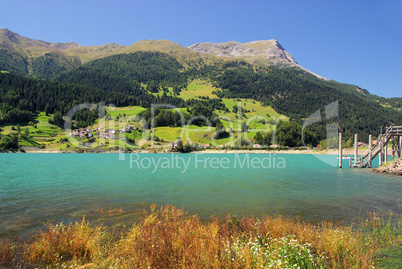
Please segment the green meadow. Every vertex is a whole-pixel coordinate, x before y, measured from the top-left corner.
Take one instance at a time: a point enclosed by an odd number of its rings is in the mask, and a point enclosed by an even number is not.
[[[218,89],[214,87],[213,88],[212,83],[200,79],[196,79],[189,83],[186,90],[182,90],[180,93],[179,97],[185,100],[194,99],[199,99],[198,96],[207,97],[211,99],[217,98],[219,97],[212,93],[214,91]]]
[[[108,114],[115,119],[119,116],[123,116],[128,117],[134,116],[145,110],[145,108],[138,106],[120,107],[112,107],[110,106],[106,108]]]
[[[43,112],[39,112],[34,121],[27,124],[20,124],[19,127],[20,128],[19,145],[22,147],[38,147],[42,144],[48,146],[57,142],[64,133],[63,129],[57,126],[53,125],[49,123],[49,119],[51,119],[53,115],[47,115]],[[18,125],[8,125],[0,127],[3,129],[2,133],[6,135],[7,134],[11,134],[18,135]],[[26,129],[30,130],[29,131],[29,136],[25,136]]]

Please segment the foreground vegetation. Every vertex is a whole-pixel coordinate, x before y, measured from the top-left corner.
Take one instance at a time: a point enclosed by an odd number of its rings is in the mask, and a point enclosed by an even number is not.
[[[298,219],[290,219],[282,216],[258,218],[250,218],[246,214],[241,218],[228,215],[224,219],[213,218],[209,221],[204,221],[194,215],[190,215],[182,209],[167,205],[158,209],[153,205],[149,211],[144,213],[141,221],[126,228],[112,230],[101,225],[88,223],[85,219],[76,223],[51,225],[28,242],[20,243],[10,240],[3,240],[0,245],[0,264],[13,267],[80,268],[372,268],[376,265],[384,265],[384,261],[380,259],[386,255],[398,255],[402,241],[400,221],[394,229],[390,222],[385,223],[374,214],[356,229],[351,226],[339,226],[327,221],[317,225],[308,224]],[[390,262],[400,262],[397,258]],[[388,266],[399,266],[394,263]]]

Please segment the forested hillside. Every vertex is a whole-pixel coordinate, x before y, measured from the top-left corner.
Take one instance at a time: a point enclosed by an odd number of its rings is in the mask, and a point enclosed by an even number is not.
[[[114,92],[107,92],[97,89],[93,89],[78,85],[71,85],[43,80],[38,80],[5,73],[0,74],[0,123],[10,123],[27,122],[32,120],[36,111],[44,111],[52,114],[58,111],[64,115],[75,105],[86,102],[97,102],[104,101],[108,104],[125,105],[135,105],[139,103],[137,99],[131,96],[122,93]]]
[[[39,79],[50,79],[59,74],[63,72],[79,66],[81,65],[81,61],[75,57],[68,57],[60,53],[48,53],[43,56],[33,59],[31,63],[32,75]]]
[[[370,97],[368,92],[362,93],[350,90],[353,86],[318,79],[298,69],[288,69],[272,67],[266,67],[258,69],[244,62],[225,63],[222,67],[215,67],[207,66],[197,71],[200,76],[206,76],[216,84],[221,90],[214,93],[222,98],[248,98],[258,100],[273,107],[277,111],[290,117],[300,122],[318,110],[325,111],[324,107],[335,101],[339,102],[339,114],[337,120],[340,126],[340,130],[348,137],[358,131],[363,139],[367,140],[370,133],[378,134],[382,126],[394,124],[402,125],[402,113],[395,108],[383,106],[379,101],[378,97]],[[317,130],[321,139],[325,134],[325,114],[323,114],[324,120]],[[387,101],[394,106],[400,98],[388,99],[383,98],[382,103]]]
[[[52,114],[56,112],[61,112],[64,116],[75,105],[87,102],[94,103],[103,102],[117,106],[136,106],[149,107],[153,104],[170,104],[179,107],[192,107],[198,104],[212,111],[216,109],[225,109],[224,104],[219,100],[206,101],[204,100],[189,100],[185,101],[177,97],[167,96],[166,95],[156,96],[146,93],[138,97],[124,93],[91,88],[75,84],[68,84],[50,81],[34,79],[6,73],[0,73],[0,124],[10,123],[27,122],[32,120],[35,112],[42,111]]]
[[[135,96],[140,96],[146,94],[145,89],[149,92],[158,92],[161,88],[168,87],[172,87],[180,89],[187,87],[187,77],[182,71],[183,67],[179,62],[172,57],[164,53],[156,52],[138,52],[134,53],[114,55],[101,59],[90,62],[70,71],[61,74],[54,79],[61,82],[78,84],[105,90],[109,92],[112,91],[123,92]],[[141,86],[146,83],[146,87]]]

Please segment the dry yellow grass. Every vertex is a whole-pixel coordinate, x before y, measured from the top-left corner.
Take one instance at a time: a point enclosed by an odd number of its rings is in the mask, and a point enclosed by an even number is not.
[[[297,219],[292,219],[280,216],[268,216],[261,218],[250,218],[246,214],[241,218],[228,215],[224,219],[214,218],[207,222],[194,215],[189,215],[182,209],[167,205],[157,209],[153,204],[150,209],[138,223],[117,232],[100,225],[91,224],[84,220],[71,224],[62,224],[49,226],[46,231],[42,231],[31,241],[21,245],[25,255],[18,263],[21,267],[28,266],[55,268],[65,267],[84,268],[269,268],[373,268],[378,241],[351,227],[339,226],[326,222],[316,225],[309,224]],[[10,264],[16,256],[16,244],[9,241],[0,246],[0,256],[2,264]]]

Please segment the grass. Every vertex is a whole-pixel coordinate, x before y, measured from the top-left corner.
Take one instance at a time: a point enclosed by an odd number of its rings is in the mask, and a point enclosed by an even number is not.
[[[121,115],[122,117],[125,113],[126,115],[126,117],[134,116],[147,109],[144,108],[139,106],[130,106],[128,107],[107,107],[107,113],[113,117],[113,118],[117,118],[117,116]]]
[[[263,106],[260,102],[250,99],[222,99],[223,102],[227,108],[228,108],[231,112],[234,106],[238,106],[240,102],[241,107],[244,111],[247,110],[251,112],[246,112],[245,115],[249,118],[253,117],[254,116],[261,117],[265,118],[269,120],[273,119],[278,120],[276,119],[288,120],[288,117],[287,117],[276,112],[272,107],[268,106]],[[229,115],[229,117],[233,120],[237,119],[235,118],[236,114],[234,113],[227,113],[221,115]]]
[[[0,245],[0,266],[24,267],[71,268],[232,268],[368,268],[389,263],[393,266],[400,264],[401,244],[401,219],[396,226],[375,216],[371,216],[364,224],[357,226],[342,226],[329,222],[324,222],[317,225],[308,224],[298,219],[287,218],[282,216],[266,216],[262,218],[249,218],[245,212],[243,218],[229,215],[221,219],[213,217],[206,221],[181,209],[168,205],[158,208],[153,204],[150,209],[144,213],[141,219],[128,227],[117,230],[88,222],[84,219],[75,223],[50,225],[28,242],[22,243],[11,240],[3,240]],[[123,210],[115,210],[113,214],[118,214]],[[384,259],[384,256],[390,257],[395,259]]]
[[[187,90],[182,90],[180,93],[179,97],[185,100],[192,99],[200,99],[197,97],[201,96],[204,97],[208,97],[211,99],[217,98],[219,97],[212,93],[214,90],[218,90],[217,89],[211,85],[213,84],[204,80],[196,79],[187,85]]]
[[[52,118],[53,115],[47,115],[43,112],[39,112],[35,118],[34,124],[33,122],[32,125],[24,124],[20,124],[21,135],[19,138],[19,142],[20,146],[37,147],[41,144],[49,145],[63,135],[63,130],[59,127],[51,124],[47,121]],[[18,132],[12,129],[13,126],[16,130],[18,125],[9,125],[7,126],[2,126],[3,134],[16,133]],[[24,137],[25,129],[28,128],[29,132],[29,137]]]

